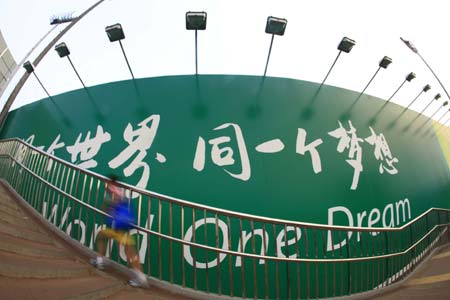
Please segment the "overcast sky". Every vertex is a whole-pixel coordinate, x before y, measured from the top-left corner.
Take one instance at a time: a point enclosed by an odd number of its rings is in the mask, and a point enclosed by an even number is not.
[[[342,54],[326,83],[360,92],[375,72],[382,57],[386,55],[392,58],[393,62],[386,70],[381,70],[366,93],[386,99],[396,90],[409,72],[416,72],[417,78],[404,86],[392,101],[406,106],[418,93],[425,84],[429,83],[433,88],[411,108],[421,110],[437,92],[442,94],[443,100],[427,110],[425,114],[430,115],[448,98],[424,63],[399,40],[400,36],[412,41],[446,86],[450,81],[450,39],[448,35],[448,1],[431,0],[427,1],[380,0],[374,1],[350,0],[279,1],[247,0],[229,0],[225,1],[203,0],[192,1],[180,0],[106,0],[65,35],[61,40],[67,44],[71,52],[71,58],[87,86],[126,79],[130,76],[118,45],[109,42],[104,30],[105,26],[120,22],[124,29],[126,37],[123,43],[135,76],[139,78],[170,75],[191,74],[195,71],[194,56],[194,33],[185,29],[185,11],[204,11],[208,13],[207,30],[199,33],[199,72],[203,74],[233,74],[262,75],[271,38],[264,32],[267,15],[288,19],[285,36],[275,38],[267,76],[285,77],[316,82],[321,82],[338,53],[336,47],[343,36],[355,39],[356,45],[350,54]],[[49,18],[52,14],[75,11],[79,14],[96,1],[90,0],[38,0],[0,0],[0,28],[15,60],[19,62],[40,38],[50,29]],[[51,95],[57,94],[82,87],[67,61],[60,58],[52,49],[36,68],[36,72]],[[30,77],[16,100],[13,108],[47,97],[34,78]],[[4,94],[0,100],[2,106],[7,99]],[[14,80],[6,92],[14,87]],[[38,49],[30,58],[37,57]],[[18,75],[24,74],[21,68]]]

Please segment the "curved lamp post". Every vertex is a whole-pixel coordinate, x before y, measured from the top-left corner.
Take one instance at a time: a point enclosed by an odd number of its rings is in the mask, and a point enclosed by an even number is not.
[[[105,0],[99,0],[93,4],[83,12],[80,16],[75,18],[59,33],[53,38],[45,48],[41,51],[37,57],[33,62],[34,66],[38,64],[49,50],[53,47],[60,38],[85,16],[89,13]],[[4,126],[3,125],[9,110],[21,89],[30,75],[26,72],[20,79],[13,90],[10,94],[7,101],[2,110],[0,114],[0,127]],[[55,25],[33,48],[37,47],[37,46],[50,32],[56,28]]]
[[[409,49],[419,56],[419,57],[425,64],[431,72],[441,86],[444,91],[449,99],[450,99],[450,96],[446,89],[436,74],[430,66],[419,52],[417,48],[411,42],[400,37],[400,38]]]

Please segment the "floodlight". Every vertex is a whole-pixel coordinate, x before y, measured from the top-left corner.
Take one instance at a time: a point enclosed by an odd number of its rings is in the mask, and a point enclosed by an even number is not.
[[[69,49],[68,48],[64,42],[61,43],[55,46],[55,49],[58,54],[61,58],[64,57],[68,56],[70,53]]]
[[[337,48],[339,51],[333,63],[325,76],[316,92],[313,97],[311,101],[314,101],[322,87],[331,72],[342,52],[349,53],[355,44],[355,41],[347,37],[343,37]]]
[[[406,81],[410,82],[414,79],[416,78],[416,74],[412,72],[408,74],[406,78]]]
[[[423,87],[423,91],[426,92],[431,89],[431,87],[428,83],[427,85]]]
[[[270,16],[267,18],[266,29],[265,27],[265,32],[269,34],[280,35],[280,36],[284,35],[285,29],[286,29],[287,21],[286,19]]]
[[[23,65],[23,66],[28,74],[29,74],[33,73],[35,77],[45,92],[52,101],[53,101],[53,99],[48,92],[42,83],[39,78],[34,71],[34,67],[30,61],[26,61]]]
[[[119,23],[105,27],[105,30],[107,34],[110,41],[111,42],[113,42],[118,41],[124,57],[129,70],[133,80],[135,79],[135,78],[130,65],[121,41],[121,40],[125,38],[125,36],[122,27],[120,23]]]
[[[379,66],[375,73],[374,74],[364,88],[359,94],[353,102],[351,106],[349,107],[348,111],[351,111],[365,91],[374,79],[378,73],[381,68],[382,68],[386,69],[392,62],[391,58],[384,56],[382,60],[379,62]]]
[[[186,29],[189,30],[206,30],[207,14],[206,12],[190,12],[190,11],[186,13]]]
[[[106,27],[105,30],[107,34],[110,41],[111,42],[119,41],[125,38],[124,32],[123,32],[121,24],[117,23],[118,24],[111,25]]]
[[[346,37],[344,37],[339,44],[337,49],[344,52],[349,53],[355,44],[355,41]]]
[[[385,107],[389,104],[391,100],[404,85],[406,82],[410,82],[411,81],[416,77],[415,73],[412,72],[407,75],[407,76],[397,89],[395,91],[387,100],[383,105],[377,112],[374,116],[374,118],[378,116]],[[381,69],[381,66],[380,67]]]
[[[385,69],[392,63],[392,59],[386,56],[385,55],[381,61],[380,60],[379,67],[381,67]]]
[[[29,62],[31,61],[26,61],[23,65],[23,66],[27,72],[28,73],[30,73],[34,72],[34,66]]]

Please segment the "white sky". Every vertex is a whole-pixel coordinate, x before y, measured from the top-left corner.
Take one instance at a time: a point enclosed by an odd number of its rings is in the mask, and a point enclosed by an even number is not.
[[[249,0],[196,0],[192,1],[178,0],[107,0],[71,29],[61,40],[67,44],[71,52],[71,59],[87,86],[131,78],[118,44],[109,42],[104,30],[105,26],[120,22],[124,29],[126,37],[123,43],[135,76],[139,78],[169,75],[190,74],[195,73],[194,56],[194,33],[185,29],[185,12],[199,10],[208,12],[207,30],[199,33],[199,74],[237,74],[262,75],[264,69],[271,37],[264,33],[266,20],[269,15],[288,19],[285,36],[275,38],[267,76],[285,77],[317,82],[321,82],[338,53],[336,48],[343,35],[353,39],[357,42],[351,53],[343,53],[326,83],[332,85],[358,91],[362,90],[378,67],[378,63],[385,54],[394,61],[386,70],[382,69],[365,93],[386,99],[393,93],[411,70],[417,74],[417,78],[404,86],[392,101],[406,106],[428,82],[433,89],[422,96],[412,108],[420,111],[436,93],[441,93],[444,99],[429,108],[425,114],[430,115],[448,98],[431,73],[419,58],[400,41],[400,36],[412,41],[449,91],[450,73],[450,40],[448,36],[448,1],[442,0],[414,1],[408,0],[380,0],[374,1],[352,0],[277,1]],[[71,11],[81,12],[96,1],[92,0],[38,0],[0,0],[0,28],[16,61],[20,62],[29,49],[50,29],[49,18],[52,14]],[[36,68],[37,74],[51,95],[82,88],[66,59],[61,59],[52,49]],[[17,98],[13,108],[47,97],[34,78],[30,77]],[[14,80],[0,100],[1,106],[5,103],[7,95],[14,86]],[[16,77],[23,75],[22,68]],[[435,118],[442,116],[440,111]]]

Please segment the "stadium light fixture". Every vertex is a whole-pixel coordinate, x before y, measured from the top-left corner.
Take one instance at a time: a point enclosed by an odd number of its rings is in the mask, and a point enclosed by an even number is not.
[[[186,12],[186,29],[189,30],[204,30],[206,29],[207,17],[207,13],[205,12],[193,12],[190,11]]]
[[[421,90],[417,96],[408,104],[396,118],[394,122],[398,121],[401,117],[415,102],[423,93],[425,93],[431,89],[431,86],[428,84],[426,84]]]
[[[409,123],[407,127],[409,127],[422,115],[433,102],[438,100],[442,97],[441,96],[438,92],[430,101],[422,110],[422,111],[418,113],[414,119]]]
[[[55,50],[61,58],[67,57],[68,60],[75,73],[76,74],[84,89],[89,93],[84,83],[75,67],[70,58],[70,52],[67,46],[63,41],[62,43],[58,44],[55,46]]]
[[[352,49],[355,44],[355,41],[347,37],[343,37],[337,48],[339,51],[334,61],[326,75],[322,81],[322,82],[319,88],[323,87],[322,86],[325,82],[335,65],[342,52],[349,53]]]
[[[266,25],[265,32],[272,35],[268,55],[264,72],[264,78],[266,75],[272,49],[274,37],[276,35],[282,36],[284,35],[287,23],[287,20],[283,18],[279,18],[271,16],[270,15],[267,19]]]
[[[387,106],[390,102],[391,100],[404,85],[407,82],[411,82],[415,77],[416,79],[416,74],[412,72],[408,74],[404,80],[391,96],[389,97],[383,105],[377,112],[374,116],[374,118],[378,116]]]
[[[379,67],[386,69],[392,62],[392,59],[386,56],[385,55],[379,63]]]
[[[430,117],[426,118],[426,119],[418,129],[419,130],[425,126],[428,121],[433,119],[433,118],[441,109],[442,108],[443,108],[448,105],[448,101],[446,101],[441,105],[443,106],[438,107],[438,108]]]
[[[36,75],[34,66],[32,64],[30,61],[26,61],[23,65],[23,66],[27,73],[32,74],[30,73],[34,74],[35,77],[45,92],[49,98],[53,101],[53,99],[44,86],[37,75]]]
[[[374,74],[364,88],[359,94],[356,98],[352,104],[349,109],[349,111],[354,107],[366,90],[372,82],[380,70],[381,68],[385,69],[392,63],[392,59],[386,56],[384,56],[380,62],[378,68]]]
[[[207,13],[205,12],[193,12],[189,11],[187,12],[186,13],[186,30],[195,30],[195,74],[198,75],[198,30],[204,30],[206,29],[207,17]]]
[[[130,65],[127,57],[122,44],[122,41],[125,37],[124,32],[120,23],[119,23],[108,26],[106,26],[105,29],[106,32],[110,42],[114,42],[118,41],[124,57],[129,70],[133,80],[135,79],[135,78]]]

